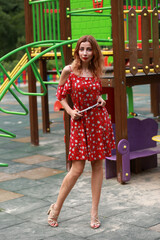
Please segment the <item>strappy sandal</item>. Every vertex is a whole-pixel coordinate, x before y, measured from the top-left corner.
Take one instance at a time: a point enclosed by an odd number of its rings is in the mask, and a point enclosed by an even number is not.
[[[101,225],[101,223],[98,217],[99,216],[95,217],[91,217],[91,222],[93,223],[90,223],[90,227],[94,229],[96,229],[100,227]]]
[[[56,204],[52,204],[49,209],[47,213],[49,215],[48,218],[48,224],[52,227],[58,227],[58,223],[57,220],[58,216],[54,214],[54,205]]]

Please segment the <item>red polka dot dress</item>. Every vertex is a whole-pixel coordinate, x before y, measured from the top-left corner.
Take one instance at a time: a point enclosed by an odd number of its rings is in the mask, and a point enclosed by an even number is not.
[[[70,140],[69,153],[68,160],[89,160],[87,161],[102,160],[107,156],[111,156],[111,149],[115,149],[115,144],[112,126],[108,113],[105,107],[96,107],[83,112],[83,117],[77,120],[71,119],[71,129]],[[85,109],[97,103],[98,98],[101,94],[101,83],[99,79],[92,77],[81,77],[77,76],[72,72],[64,85],[59,85],[57,91],[57,97],[60,101],[65,98],[67,94],[70,94],[75,108],[76,108],[80,111]]]

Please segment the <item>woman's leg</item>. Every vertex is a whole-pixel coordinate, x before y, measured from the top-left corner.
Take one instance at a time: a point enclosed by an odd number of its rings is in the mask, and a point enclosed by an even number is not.
[[[91,218],[91,225],[96,225],[98,214],[98,208],[101,192],[102,185],[103,179],[103,160],[98,160],[91,162],[92,170],[92,177],[91,181],[92,193],[92,201]]]
[[[75,184],[77,180],[83,172],[85,164],[85,161],[81,160],[83,161],[72,161],[72,166],[70,170],[66,176],[65,177],[62,183],[57,200],[55,204],[54,205],[54,213],[57,217],[58,216],[63,205],[64,201],[72,189]]]

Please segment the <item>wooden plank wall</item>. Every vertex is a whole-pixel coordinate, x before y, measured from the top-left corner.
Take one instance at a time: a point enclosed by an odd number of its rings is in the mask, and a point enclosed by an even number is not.
[[[150,73],[150,69],[154,70],[155,73],[160,73],[160,59],[159,38],[159,34],[158,17],[158,13],[157,9],[153,9],[153,13],[150,12],[145,8],[144,7],[141,13],[141,22],[142,44],[142,49],[137,50],[137,18],[137,14],[134,8],[131,8],[128,14],[128,23],[129,29],[128,27],[129,35],[129,68],[132,75],[136,75],[138,72],[138,65],[140,69],[140,64],[138,64],[138,59],[142,59],[142,66],[143,71],[146,75]],[[148,43],[151,38],[153,41],[152,43]]]
[[[159,91],[160,87],[160,59],[159,36],[158,10],[155,7],[152,12],[144,8],[140,14],[141,18],[141,27],[136,25],[138,20],[137,15],[138,14],[134,8],[131,8],[128,13],[128,20],[129,50],[128,48],[129,54],[128,53],[129,63],[129,67],[130,73],[136,77],[131,79],[131,77],[127,78],[127,84],[131,85],[144,84],[151,84],[151,110],[155,117],[156,116],[160,115],[160,95]],[[142,34],[142,49],[137,49],[137,27],[139,28]],[[143,74],[147,74],[143,76],[137,73],[141,68]],[[142,60],[142,64],[139,63],[141,62],[137,60]],[[152,41],[152,43],[149,42],[150,38]]]

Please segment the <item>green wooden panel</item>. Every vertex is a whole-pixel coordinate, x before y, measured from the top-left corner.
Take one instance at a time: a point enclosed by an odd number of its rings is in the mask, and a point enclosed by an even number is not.
[[[71,16],[72,39],[80,38],[81,36],[86,35],[93,35],[95,38],[100,39],[111,39],[111,33],[112,29],[111,25],[112,25],[111,21],[111,17],[102,16],[107,14],[111,14],[111,10],[110,9],[108,10],[103,10],[101,13],[95,12],[88,12],[85,14],[89,15],[89,13],[90,13],[90,16]],[[71,10],[70,8],[71,11],[83,9],[92,9],[93,7],[93,1],[91,0],[84,0],[80,1],[74,0],[70,0]],[[103,0],[103,7],[110,7],[111,5],[111,1],[109,0]],[[107,45],[112,45],[112,43],[107,43]],[[92,16],[92,14],[97,15],[99,16]]]

